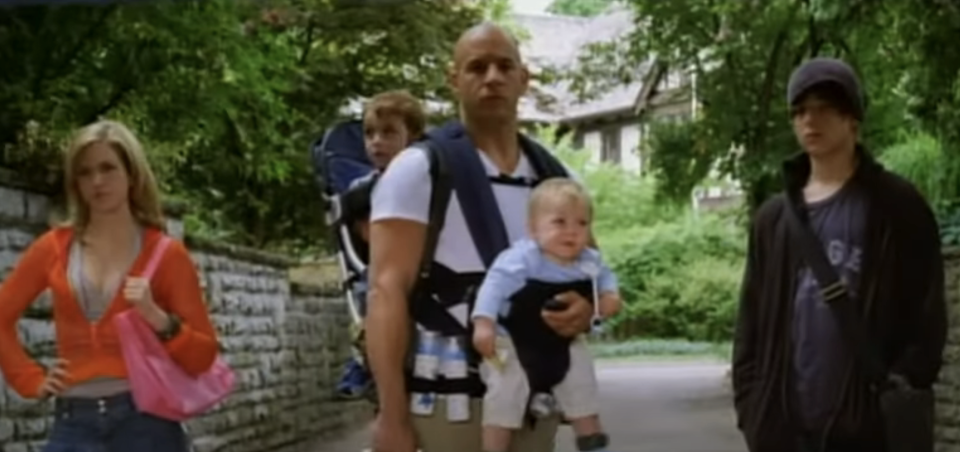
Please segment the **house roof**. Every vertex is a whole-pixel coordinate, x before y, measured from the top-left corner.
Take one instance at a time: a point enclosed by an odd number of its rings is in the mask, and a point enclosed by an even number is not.
[[[526,31],[521,42],[521,56],[535,75],[545,69],[562,71],[575,69],[578,64],[579,58],[590,44],[613,41],[631,32],[634,26],[633,15],[629,8],[615,7],[605,14],[589,18],[546,14],[515,14],[513,18],[515,23]],[[559,80],[546,84],[536,79],[532,80],[528,94],[521,99],[518,106],[520,119],[524,121],[554,123],[580,121],[595,117],[636,110],[646,76],[653,64],[649,62],[639,66],[632,82],[614,86],[596,93],[588,99],[580,100],[570,87],[570,80]],[[451,106],[441,102],[428,101],[426,106],[429,111],[436,113],[449,110]],[[352,101],[341,112],[356,114],[361,110],[361,99]]]
[[[588,18],[543,14],[519,14],[514,16],[515,22],[527,31],[526,39],[521,42],[521,52],[526,62],[535,73],[547,68],[562,70],[576,69],[580,56],[590,44],[613,41],[631,32],[634,26],[633,15],[629,9],[620,7],[599,16]],[[520,119],[531,121],[563,122],[580,120],[606,114],[634,110],[643,87],[643,81],[652,64],[647,63],[637,68],[636,80],[624,85],[618,85],[594,94],[591,98],[581,101],[569,86],[569,81],[561,80],[548,85],[535,81],[531,85],[530,99],[520,104]]]

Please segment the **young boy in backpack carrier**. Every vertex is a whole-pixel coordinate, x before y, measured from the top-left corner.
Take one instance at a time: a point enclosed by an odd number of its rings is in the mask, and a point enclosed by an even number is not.
[[[368,175],[352,181],[348,190],[344,194],[344,219],[363,242],[364,250],[360,252],[364,261],[368,260],[366,247],[369,240],[369,219],[371,211],[371,194],[379,176],[386,168],[394,156],[424,135],[426,116],[420,101],[405,91],[388,91],[373,96],[365,106],[363,114],[363,129],[365,150],[374,168]],[[355,358],[347,362],[337,390],[339,396],[345,398],[356,398],[365,394],[371,383],[371,375]],[[356,286],[360,315],[365,316],[366,312],[367,278],[365,273]]]
[[[365,150],[375,169],[367,175],[352,181],[347,196],[354,191],[362,193],[357,199],[356,208],[349,212],[349,220],[353,223],[353,227],[365,242],[369,242],[369,219],[371,208],[370,196],[378,176],[384,171],[394,157],[407,147],[422,138],[426,124],[426,115],[420,101],[405,91],[389,91],[373,96],[365,107],[363,115],[363,126]]]
[[[472,316],[474,346],[486,360],[481,371],[487,387],[483,408],[483,451],[488,452],[507,452],[513,431],[523,426],[529,402],[536,393],[552,392],[559,407],[571,422],[580,451],[607,451],[607,436],[603,433],[598,416],[597,385],[592,359],[583,340],[560,337],[543,322],[540,312],[551,297],[567,290],[575,290],[594,302],[599,318],[609,317],[619,311],[621,304],[615,276],[603,262],[598,252],[588,247],[592,211],[589,197],[579,183],[570,179],[554,178],[542,182],[530,195],[528,219],[530,239],[522,239],[500,254],[488,272],[478,293]]]

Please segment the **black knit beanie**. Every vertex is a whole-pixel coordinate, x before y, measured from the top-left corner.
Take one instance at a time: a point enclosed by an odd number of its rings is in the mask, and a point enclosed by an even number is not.
[[[863,120],[865,107],[864,98],[859,79],[853,69],[846,63],[838,59],[818,57],[808,60],[794,71],[789,80],[787,94],[788,105],[795,106],[811,88],[827,85],[834,85],[839,93],[844,96],[844,106],[849,108],[852,115],[859,121]]]

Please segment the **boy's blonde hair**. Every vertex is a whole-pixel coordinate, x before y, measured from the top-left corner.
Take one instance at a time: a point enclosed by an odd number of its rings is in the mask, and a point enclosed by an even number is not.
[[[572,179],[563,177],[555,177],[544,180],[532,191],[528,207],[528,218],[533,219],[543,207],[545,203],[552,202],[574,202],[583,204],[587,210],[588,219],[592,220],[593,210],[592,202],[588,193],[580,183]]]
[[[102,143],[108,145],[115,151],[128,175],[130,186],[128,195],[131,213],[140,224],[166,231],[166,225],[162,210],[157,182],[141,144],[134,134],[124,125],[115,121],[101,120],[80,129],[76,132],[69,147],[65,152],[64,167],[65,187],[68,205],[68,214],[67,225],[71,226],[80,234],[90,221],[89,208],[81,197],[77,183],[79,167],[79,159],[85,150],[95,143]]]
[[[380,93],[374,96],[364,105],[363,120],[365,126],[371,119],[379,119],[385,116],[396,116],[402,119],[411,140],[416,140],[425,133],[426,121],[426,114],[421,102],[407,91],[403,90],[397,90]]]

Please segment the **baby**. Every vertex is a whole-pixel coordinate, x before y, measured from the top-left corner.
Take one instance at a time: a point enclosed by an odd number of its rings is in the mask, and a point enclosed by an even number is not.
[[[570,421],[577,438],[577,446],[580,451],[607,451],[608,439],[601,426],[598,413],[597,384],[591,356],[583,340],[563,338],[547,327],[540,315],[542,309],[556,308],[555,296],[573,290],[593,303],[599,318],[610,317],[620,310],[621,304],[616,278],[602,260],[597,250],[589,248],[592,208],[590,198],[578,182],[564,178],[554,178],[542,182],[533,192],[529,203],[528,224],[530,238],[518,241],[498,256],[481,285],[471,317],[474,329],[473,345],[484,358],[481,370],[487,389],[483,403],[483,451],[488,452],[504,452],[509,449],[512,431],[522,427],[532,395],[538,391],[552,392],[560,409]]]

